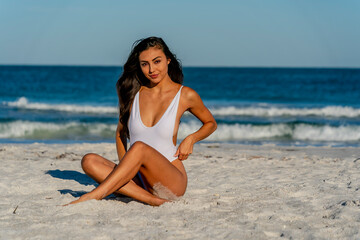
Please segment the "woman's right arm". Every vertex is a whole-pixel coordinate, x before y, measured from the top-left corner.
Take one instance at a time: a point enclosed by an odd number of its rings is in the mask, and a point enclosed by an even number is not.
[[[122,125],[119,120],[118,125],[116,131],[116,147],[119,161],[119,163],[125,154],[127,150],[127,140],[124,133],[123,132],[123,125]]]

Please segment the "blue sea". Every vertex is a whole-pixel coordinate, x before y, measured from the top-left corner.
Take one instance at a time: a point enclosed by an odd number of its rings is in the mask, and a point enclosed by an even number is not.
[[[302,68],[240,68],[184,67],[184,84],[196,90],[217,121],[218,127],[217,131],[205,141],[250,144],[256,144],[335,146],[360,146],[360,69]],[[0,143],[31,143],[35,142],[56,143],[95,142],[114,142],[116,126],[118,121],[118,101],[115,86],[116,82],[122,71],[121,67],[40,66],[39,66],[0,66]],[[179,140],[198,129],[202,125],[192,114],[185,114],[180,123]]]

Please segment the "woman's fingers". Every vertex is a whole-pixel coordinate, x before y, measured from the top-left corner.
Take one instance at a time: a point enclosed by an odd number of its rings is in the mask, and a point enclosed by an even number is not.
[[[182,154],[180,153],[178,158],[180,159],[178,160],[186,160],[189,156],[191,153],[187,154]]]
[[[174,157],[178,157],[179,155],[179,147],[174,155]]]

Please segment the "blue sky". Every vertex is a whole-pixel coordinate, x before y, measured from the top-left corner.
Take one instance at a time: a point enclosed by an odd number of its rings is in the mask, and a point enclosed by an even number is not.
[[[135,40],[153,35],[162,37],[185,66],[218,66],[315,67],[360,67],[360,0],[337,1],[331,0],[304,0],[300,1],[280,0],[226,0],[222,1],[204,0],[188,0],[178,1],[172,0],[134,1],[106,0],[102,1],[88,0],[67,0],[57,1],[39,0],[35,1],[23,0],[0,0],[0,64],[92,65],[123,65]]]

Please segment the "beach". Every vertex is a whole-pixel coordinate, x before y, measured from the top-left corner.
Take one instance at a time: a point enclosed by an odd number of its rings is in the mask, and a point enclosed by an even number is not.
[[[160,240],[194,240],[351,239],[360,239],[360,34],[356,22],[360,22],[360,1],[322,3],[314,1],[208,1],[104,1],[18,1],[2,0],[0,4],[0,28],[2,33],[0,54],[0,240],[24,239],[95,240],[133,239]],[[174,183],[185,179],[159,161],[149,160],[149,156],[160,156],[143,148],[126,160],[134,161],[131,176],[120,166],[110,184],[117,188],[142,169],[137,182],[167,202],[160,206],[151,206],[120,194],[111,194],[100,200],[94,200],[68,205],[100,185],[83,172],[81,162],[84,155],[92,152],[119,164],[116,145],[120,138],[122,145],[143,141],[154,148],[167,159],[172,160],[172,154],[189,157],[183,161],[188,177],[187,188],[183,197],[175,195],[183,192],[183,187]],[[100,166],[93,163],[93,155],[89,155],[84,167],[88,173],[98,173]],[[127,194],[144,200],[136,193],[130,188]],[[148,170],[152,167],[158,168],[157,174]]]
[[[111,195],[102,201],[93,200],[75,205],[62,206],[94,188],[97,184],[84,174],[79,163],[84,153],[93,152],[117,162],[115,145],[110,143],[85,144],[50,144],[34,143],[32,144],[0,144],[1,178],[0,239],[281,239],[360,239],[360,148],[352,147],[301,147],[269,145],[248,145],[217,143],[208,143],[196,144],[192,156],[184,162],[189,178],[187,193],[175,202],[166,203],[159,207],[148,206],[128,198]]]

